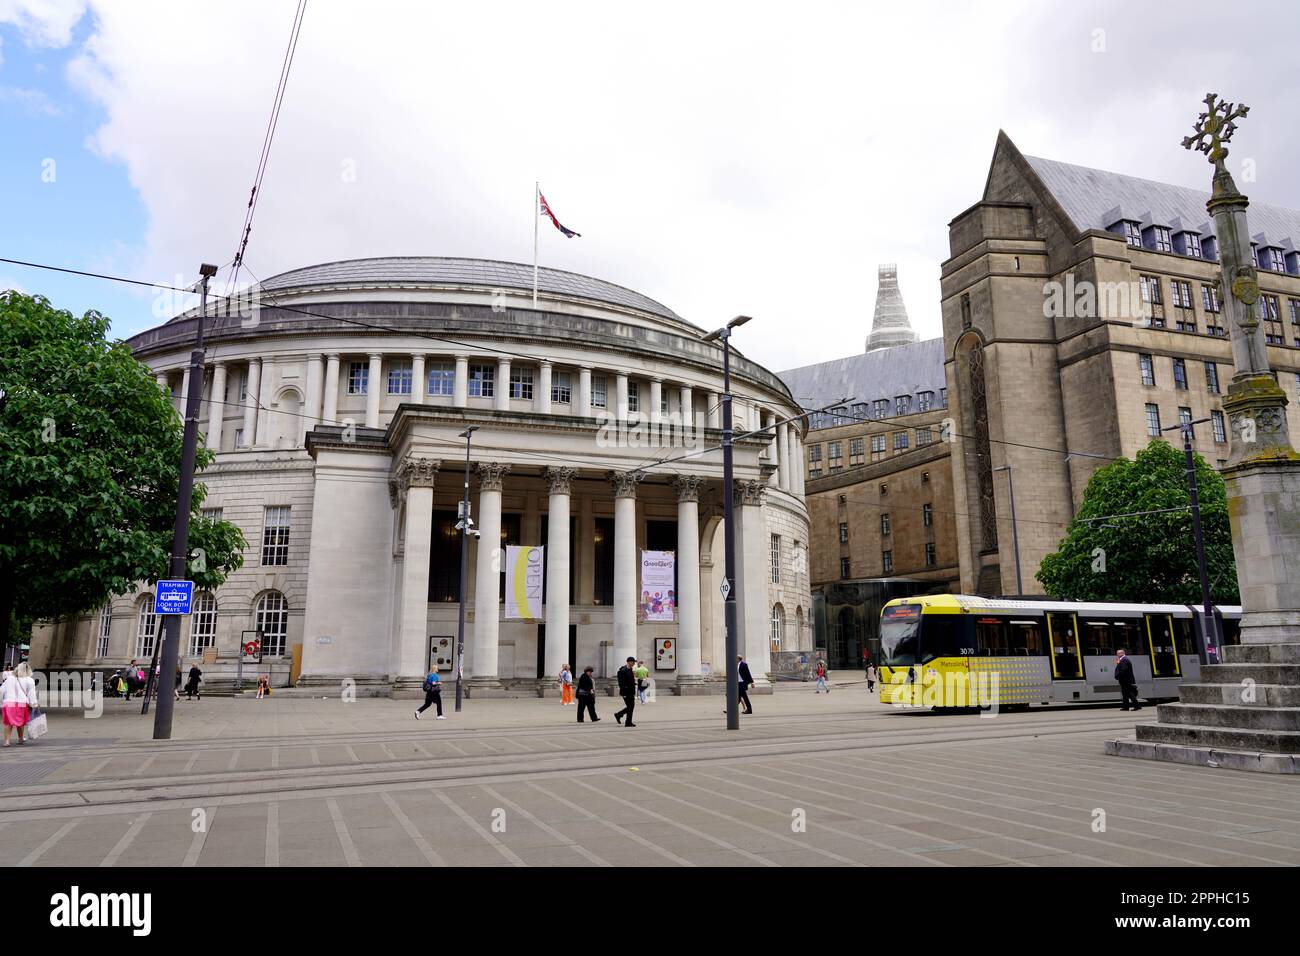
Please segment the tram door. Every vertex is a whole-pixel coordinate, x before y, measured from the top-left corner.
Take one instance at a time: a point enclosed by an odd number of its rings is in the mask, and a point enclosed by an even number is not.
[[[1165,678],[1181,676],[1175,639],[1172,624],[1168,614],[1146,614],[1146,620],[1153,678]]]
[[[1048,614],[1050,644],[1053,676],[1058,679],[1082,679],[1084,675],[1083,664],[1079,648],[1077,620],[1075,614],[1054,612]]]

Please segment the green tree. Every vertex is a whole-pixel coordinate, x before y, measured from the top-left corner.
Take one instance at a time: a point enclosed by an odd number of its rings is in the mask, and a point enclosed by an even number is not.
[[[1201,598],[1184,452],[1157,438],[1131,460],[1122,457],[1095,472],[1089,482],[1080,508],[1055,552],[1043,559],[1036,577],[1051,597],[1073,600],[1200,604]],[[1234,604],[1240,602],[1223,480],[1198,454],[1194,456],[1211,598],[1215,603]],[[1186,509],[1095,521],[1083,519],[1177,508]]]
[[[183,433],[181,420],[145,365],[138,362],[123,341],[108,341],[108,319],[93,311],[80,318],[52,307],[45,298],[0,291],[0,545],[0,644],[7,640],[11,621],[79,613],[103,604],[111,595],[130,592],[141,581],[152,582],[168,574]],[[199,512],[207,488],[195,483],[189,537],[191,578],[200,588],[214,588],[242,564],[245,540],[236,525],[203,517]],[[214,453],[200,448],[197,468],[210,464]]]

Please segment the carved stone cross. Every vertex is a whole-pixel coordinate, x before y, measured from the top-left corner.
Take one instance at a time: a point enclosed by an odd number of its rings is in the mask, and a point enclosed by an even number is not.
[[[1204,101],[1207,107],[1206,111],[1201,113],[1194,128],[1196,135],[1183,138],[1182,147],[1204,152],[1219,172],[1224,170],[1223,160],[1229,155],[1226,146],[1236,129],[1235,120],[1247,116],[1250,107],[1219,100],[1216,93],[1208,93]]]

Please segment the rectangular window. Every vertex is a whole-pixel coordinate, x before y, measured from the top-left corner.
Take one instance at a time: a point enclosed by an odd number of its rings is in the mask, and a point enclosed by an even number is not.
[[[1201,287],[1203,306],[1205,311],[1209,313],[1216,313],[1220,312],[1220,307],[1217,287],[1212,285],[1202,284]]]
[[[934,395],[933,391],[921,391],[918,396],[918,411],[924,411],[928,410],[932,407]]]
[[[918,447],[930,444],[933,440],[933,431],[929,428],[918,428],[916,431],[916,444]]]
[[[771,583],[780,585],[781,581],[781,538],[779,534],[771,534],[771,541],[770,555],[771,559]]]
[[[1300,327],[1300,299],[1290,298],[1288,301],[1291,323]]]
[[[591,403],[594,408],[607,408],[607,380],[605,375],[591,375]]]
[[[888,409],[889,405],[888,400],[881,399],[873,401],[873,417],[878,418],[882,418],[888,416]]]
[[[1164,227],[1156,226],[1152,228],[1154,248],[1158,251],[1167,252],[1173,251],[1170,230]]]
[[[222,521],[223,509],[218,507],[219,508],[205,508],[201,509],[201,516],[212,521]]]
[[[925,565],[928,567],[932,567],[936,565],[935,545],[932,541],[925,543]]]
[[[1140,275],[1140,285],[1142,301],[1154,305],[1162,304],[1160,281],[1158,277],[1154,276]]]
[[[362,362],[350,362],[349,367],[347,394],[352,395],[367,395],[369,368],[368,363]]]
[[[634,381],[629,381],[627,385],[628,405],[627,412],[639,412],[639,383]]]
[[[872,460],[875,461],[882,459],[887,453],[887,435],[883,433],[871,435],[871,446]]]
[[[819,462],[822,460],[823,452],[823,446],[820,444],[808,445],[808,459],[810,463]]]
[[[244,403],[247,399],[248,374],[246,372],[240,376],[239,389],[239,401]]]
[[[494,396],[495,384],[496,366],[483,364],[469,365],[468,396],[486,398]]]
[[[454,396],[455,368],[454,363],[444,362],[433,362],[427,368],[427,394],[431,396]]]
[[[1147,421],[1148,435],[1152,437],[1159,437],[1161,433],[1160,419],[1159,414],[1159,408],[1157,404],[1147,403],[1145,407]]]
[[[902,415],[910,413],[912,399],[910,395],[896,397],[895,402],[895,411],[896,415]]]
[[[189,651],[190,657],[201,657],[205,649],[215,646],[216,637],[217,607],[215,599],[210,593],[194,594]]]
[[[883,573],[891,573],[893,569],[892,550],[884,550],[882,553],[882,569]]]
[[[864,464],[865,460],[865,438],[856,438],[850,440],[850,466],[858,466]]]
[[[102,658],[109,655],[109,643],[111,634],[112,606],[110,602],[101,609],[99,620],[99,628],[96,643],[96,656]]]
[[[908,433],[902,431],[894,433],[893,447],[895,451],[907,450],[908,446]]]
[[[926,502],[923,506],[923,526],[928,528],[932,526],[932,518],[933,514],[932,509],[932,504]]]
[[[882,536],[887,536],[891,534],[891,521],[889,513],[882,513],[880,517],[881,532]]]
[[[1131,247],[1142,248],[1142,240],[1140,224],[1133,221],[1123,221],[1123,232],[1127,244]]]
[[[848,542],[848,522],[841,522],[839,525],[839,542],[843,544]]]
[[[847,579],[851,577],[851,563],[849,558],[845,557],[840,557],[840,575],[841,579]]]
[[[1201,240],[1199,234],[1190,232],[1183,233],[1184,241],[1184,253],[1190,257],[1202,258]]]
[[[1221,444],[1226,442],[1226,438],[1225,423],[1223,413],[1218,410],[1211,410],[1211,416],[1214,440],[1217,443]]]
[[[245,446],[244,437],[244,432],[243,428],[236,428],[234,438],[235,447],[240,448]]]
[[[1173,373],[1175,388],[1181,390],[1187,390],[1188,386],[1185,360],[1181,358],[1173,358]]]
[[[1207,361],[1205,363],[1205,372],[1208,392],[1216,394],[1220,392],[1216,363]]]
[[[1192,422],[1193,418],[1191,409],[1188,407],[1179,407],[1179,421],[1181,425],[1188,425]],[[1193,437],[1195,437],[1194,426],[1192,430]]]
[[[532,368],[512,368],[510,378],[510,399],[529,401],[533,399],[533,387],[534,383],[533,372]]]
[[[1139,354],[1139,361],[1142,384],[1146,386],[1154,386],[1155,382],[1153,361],[1153,357],[1148,354]]]
[[[571,404],[572,389],[571,382],[571,374],[566,372],[554,372],[552,382],[551,397],[552,403],[563,404]]]
[[[390,366],[387,379],[387,394],[392,395],[410,395],[412,391],[412,382],[413,370],[410,364],[401,363]]]
[[[267,506],[264,510],[264,522],[261,563],[264,566],[280,566],[287,565],[290,525],[290,506]]]

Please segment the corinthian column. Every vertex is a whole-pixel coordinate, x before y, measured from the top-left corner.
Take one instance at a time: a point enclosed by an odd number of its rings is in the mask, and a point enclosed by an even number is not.
[[[643,477],[641,472],[612,472],[609,477],[615,494],[615,537],[613,633],[615,660],[620,667],[628,656],[635,656],[637,651],[637,608],[636,513],[636,487]]]
[[[504,557],[500,551],[502,486],[504,477],[509,471],[509,465],[491,462],[480,462],[476,468],[479,481],[479,505],[478,528],[480,535],[477,545],[474,605],[475,611],[472,660],[474,685],[496,685],[498,675],[500,599],[499,584]]]
[[[226,411],[225,400],[227,373],[226,362],[216,362],[214,368],[212,386],[208,406],[208,424],[206,438],[207,448],[220,452],[221,448],[225,411]]]
[[[760,685],[766,684],[766,676],[770,670],[770,651],[768,641],[770,543],[766,539],[762,508],[766,484],[760,480],[736,480],[734,497],[738,514],[737,571],[738,607],[744,653]]]
[[[678,512],[677,573],[678,589],[676,598],[678,619],[677,644],[677,678],[679,687],[683,682],[702,681],[701,650],[701,636],[702,608],[700,582],[698,507],[698,495],[704,479],[693,475],[682,475],[675,478],[672,483],[678,497]]]
[[[433,490],[440,463],[436,460],[408,457],[401,462],[395,474],[396,488],[405,501],[404,546],[402,570],[402,597],[393,669],[395,690],[418,690],[424,676],[427,662],[427,626],[432,533]]]
[[[545,671],[542,677],[546,678],[559,673],[568,651],[569,611],[570,547],[569,532],[570,510],[570,486],[577,469],[567,467],[547,468],[545,474],[549,489],[546,555],[545,647],[544,654]]]

